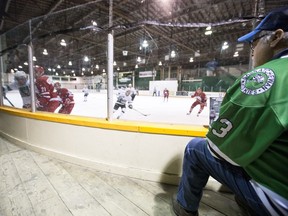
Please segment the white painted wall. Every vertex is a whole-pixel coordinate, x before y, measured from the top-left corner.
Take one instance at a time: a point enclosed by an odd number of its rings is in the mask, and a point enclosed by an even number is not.
[[[182,162],[184,149],[191,137],[185,136],[165,135],[102,129],[97,128],[73,125],[44,121],[22,117],[12,115],[4,112],[0,112],[0,135],[19,145],[56,158],[96,169],[137,178],[173,184],[177,184],[181,173]]]
[[[152,95],[155,87],[157,90],[157,95],[159,90],[160,92],[160,96],[163,96],[163,91],[166,87],[169,91],[169,94],[172,96],[177,95],[175,94],[178,88],[178,81],[176,80],[162,80],[160,81],[149,81],[149,94]]]

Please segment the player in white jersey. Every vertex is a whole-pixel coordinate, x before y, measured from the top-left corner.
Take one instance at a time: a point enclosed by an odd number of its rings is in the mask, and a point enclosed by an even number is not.
[[[82,90],[83,94],[84,92],[84,102],[87,102],[87,98],[89,94],[89,90],[87,86],[85,85],[83,89]]]
[[[19,90],[23,103],[23,108],[30,108],[31,106],[31,98],[30,83],[28,79],[27,78],[27,74],[23,71],[17,71],[14,75],[14,81],[11,83],[3,87],[3,90],[4,94],[8,91],[15,90]]]
[[[126,110],[126,104],[128,104],[128,108],[132,109],[133,107],[132,103],[131,90],[129,89],[124,90],[126,91],[121,90],[117,95],[117,100],[114,106],[114,108],[113,113],[114,113],[120,108],[121,108],[121,112],[120,113],[117,117],[118,120],[125,112]]]

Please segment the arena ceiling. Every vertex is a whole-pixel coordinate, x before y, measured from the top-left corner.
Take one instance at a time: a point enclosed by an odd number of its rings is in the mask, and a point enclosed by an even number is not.
[[[211,61],[215,60],[221,65],[247,64],[249,60],[250,47],[246,44],[239,44],[236,39],[250,31],[255,23],[260,20],[271,10],[278,7],[288,5],[288,0],[154,0],[100,0],[96,1],[82,0],[0,0],[0,35],[5,35],[5,45],[2,44],[1,54],[8,54],[7,65],[7,70],[27,61],[27,55],[22,53],[21,48],[32,41],[34,49],[34,55],[37,59],[37,64],[47,67],[55,67],[59,64],[62,70],[75,70],[80,74],[80,69],[87,63],[83,62],[83,56],[88,56],[90,70],[98,65],[96,73],[101,73],[103,68],[107,68],[107,33],[113,32],[114,38],[114,59],[120,71],[134,70],[136,64],[141,68],[159,67],[159,62],[162,61],[162,67],[168,66],[187,68],[201,67]],[[113,17],[109,16],[109,2],[113,2]],[[64,47],[58,44],[63,38],[67,45]],[[211,25],[212,35],[204,34]],[[226,50],[222,48],[224,41],[230,46]],[[47,49],[49,55],[43,56],[43,49]],[[145,39],[148,43],[147,47],[141,46]],[[173,49],[176,55],[172,58],[170,54]],[[128,51],[128,56],[123,55],[124,50]],[[240,56],[233,56],[237,50]],[[92,21],[96,22],[97,26],[93,25]],[[136,61],[139,56],[142,61]],[[68,65],[69,60],[74,64]]]

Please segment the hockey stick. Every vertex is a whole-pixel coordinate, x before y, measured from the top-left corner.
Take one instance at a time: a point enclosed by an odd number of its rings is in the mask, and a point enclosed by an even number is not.
[[[144,116],[149,116],[151,114],[145,114],[134,108],[132,108],[133,110]]]
[[[8,101],[11,106],[15,107],[11,101],[5,96],[4,95],[4,99],[6,99]]]

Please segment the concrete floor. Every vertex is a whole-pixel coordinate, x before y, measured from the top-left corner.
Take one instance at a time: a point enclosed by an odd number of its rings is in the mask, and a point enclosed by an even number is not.
[[[174,216],[171,207],[171,195],[177,191],[177,186],[162,184],[155,182],[141,180],[90,169],[42,155],[38,153],[24,149],[0,137],[0,216],[7,216],[109,216]],[[206,185],[200,205],[199,212],[200,216],[219,216],[228,215],[239,216],[243,215],[234,200],[232,194],[219,192],[221,185],[211,178]]]

